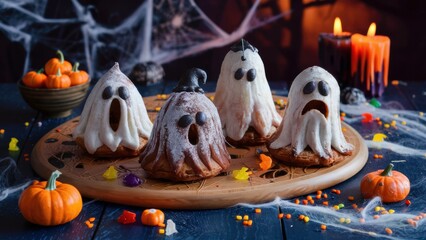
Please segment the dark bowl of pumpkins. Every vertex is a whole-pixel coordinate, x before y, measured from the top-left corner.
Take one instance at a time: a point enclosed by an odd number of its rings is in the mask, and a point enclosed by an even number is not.
[[[43,68],[38,71],[29,71],[18,83],[19,90],[24,99],[32,108],[41,112],[46,117],[59,118],[69,116],[72,112],[73,109],[81,104],[85,98],[90,85],[89,76],[85,71],[78,69],[80,63],[76,62],[73,67],[70,62],[66,61],[61,51],[57,50],[58,58],[52,58],[46,63],[44,69]]]

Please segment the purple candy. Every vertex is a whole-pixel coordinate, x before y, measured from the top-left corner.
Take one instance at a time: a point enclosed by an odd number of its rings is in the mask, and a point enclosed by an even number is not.
[[[128,173],[123,179],[123,184],[129,187],[134,187],[139,185],[143,183],[143,180],[134,174],[132,173]]]

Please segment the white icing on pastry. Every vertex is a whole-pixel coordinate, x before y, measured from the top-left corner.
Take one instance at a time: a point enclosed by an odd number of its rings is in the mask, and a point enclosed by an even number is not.
[[[301,153],[308,146],[317,154],[321,157],[328,158],[332,157],[331,147],[343,154],[352,150],[353,146],[346,141],[341,128],[339,109],[340,90],[337,82],[333,76],[325,70],[319,67],[315,66],[306,69],[299,74],[295,79],[290,89],[288,99],[289,99],[280,128],[281,132],[277,132],[278,136],[275,140],[271,142],[270,148],[277,149],[291,145],[296,155]]]
[[[74,140],[79,137],[84,139],[84,144],[88,152],[92,154],[101,146],[105,145],[113,152],[121,145],[130,149],[135,150],[140,147],[140,142],[139,137],[148,139],[152,129],[152,124],[148,117],[144,102],[139,92],[130,79],[120,71],[118,63],[114,63],[116,64],[105,74],[101,78],[94,87],[86,102],[78,125],[73,133]],[[114,116],[119,118],[119,122],[116,131],[111,127],[110,120],[110,112],[113,101],[119,104],[119,116]]]
[[[266,77],[263,63],[256,49],[250,45],[253,48],[247,48],[243,51],[229,51],[225,57],[222,64],[220,75],[218,80],[214,102],[218,110],[224,132],[224,135],[236,140],[240,140],[244,135],[248,128],[251,126],[259,133],[261,137],[266,137],[272,133],[273,126],[278,127],[281,121],[281,117],[277,112],[275,108],[272,96]],[[235,77],[237,71],[241,71],[243,76],[238,81]],[[256,76],[253,80],[248,77],[250,71],[254,71]],[[241,57],[244,57],[244,62]]]

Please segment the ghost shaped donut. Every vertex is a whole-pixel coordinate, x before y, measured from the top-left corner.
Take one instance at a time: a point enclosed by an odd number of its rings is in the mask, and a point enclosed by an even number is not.
[[[340,119],[339,108],[340,89],[336,80],[332,75],[320,67],[315,66],[304,70],[296,77],[289,91],[288,102],[281,125],[269,143],[268,146],[269,151],[274,158],[295,166],[329,166],[339,161],[343,160],[344,156],[352,154],[353,146],[347,142],[342,132]]]
[[[230,163],[230,157],[228,153],[221,128],[220,118],[214,105],[203,93],[203,91],[198,85],[199,81],[205,82],[207,75],[203,70],[195,68],[190,70],[181,78],[179,83],[161,109],[154,123],[153,131],[145,149],[140,156],[140,161],[142,167],[148,175],[148,177],[166,179],[174,181],[187,181],[198,180],[215,176],[229,167]]]
[[[244,40],[234,45],[224,58],[221,68],[220,76],[218,80],[214,102],[218,110],[225,136],[229,143],[237,146],[260,145],[266,142],[272,135],[281,122],[281,117],[276,111],[271,92],[266,78],[264,66],[257,49]]]
[[[78,124],[73,133],[73,137],[80,146],[86,149],[88,153],[98,157],[119,157],[138,156],[143,149],[150,135],[152,128],[152,124],[149,118],[142,98],[138,91],[130,79],[120,71],[118,63],[116,63],[107,73],[102,76],[94,87],[86,102]]]

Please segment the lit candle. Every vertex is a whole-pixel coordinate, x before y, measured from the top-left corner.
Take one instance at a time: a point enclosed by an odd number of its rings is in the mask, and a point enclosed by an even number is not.
[[[334,22],[333,33],[321,33],[319,37],[319,54],[320,66],[327,70],[329,72],[336,78],[339,83],[340,87],[350,86],[351,80],[350,64],[351,58],[351,33],[342,31],[342,24],[340,18],[337,17]]]
[[[388,84],[389,57],[390,55],[390,39],[386,36],[375,36],[376,24],[372,23],[369,28],[367,35],[355,34],[351,37],[352,46],[351,69],[351,74],[357,87],[361,88],[367,96],[374,97],[382,96],[384,89]]]

